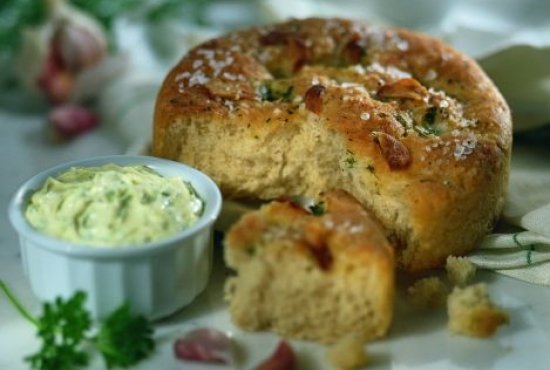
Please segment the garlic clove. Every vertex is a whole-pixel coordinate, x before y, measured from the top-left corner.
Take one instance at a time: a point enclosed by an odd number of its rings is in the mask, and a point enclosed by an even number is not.
[[[95,19],[62,0],[47,0],[49,12],[44,22],[36,27],[28,28],[23,31],[22,45],[16,58],[15,72],[21,86],[32,95],[45,96],[52,102],[56,104],[68,101],[73,91],[74,80],[78,74],[95,65],[99,64],[107,54],[107,40],[104,29]]]
[[[72,93],[74,86],[75,81],[74,77],[70,72],[60,71],[49,78],[44,90],[50,102],[54,104],[60,104],[68,101]]]
[[[104,29],[94,18],[63,0],[49,0],[50,17],[49,21],[53,25],[54,33],[52,42],[59,48],[61,57],[65,67],[70,70],[76,72],[95,64],[101,60],[107,53],[107,40]]]
[[[51,103],[60,104],[68,100],[73,90],[75,80],[72,73],[64,69],[59,54],[59,50],[53,46],[45,59],[42,66],[42,70],[36,81],[37,84]]]
[[[49,113],[48,120],[54,132],[59,138],[67,140],[73,138],[90,130],[98,126],[100,121],[98,115],[83,107],[75,105],[63,105],[55,108]]]
[[[79,26],[87,30],[93,34],[104,43],[107,44],[107,42],[104,30],[100,23],[94,18],[87,13],[70,4],[70,2],[63,0],[49,0],[49,15],[48,22],[52,22],[54,24],[58,24],[62,22],[66,22],[70,24]]]
[[[194,361],[206,363],[210,363],[227,364],[231,363],[233,357],[232,350],[232,343],[230,337],[225,333],[216,329],[210,328],[199,328],[187,333],[182,337],[178,338],[174,343],[173,348],[175,357],[181,360],[188,361]]]
[[[293,349],[287,341],[281,340],[275,350],[271,355],[271,356],[254,368],[254,370],[294,370],[297,368],[296,363],[296,356]]]

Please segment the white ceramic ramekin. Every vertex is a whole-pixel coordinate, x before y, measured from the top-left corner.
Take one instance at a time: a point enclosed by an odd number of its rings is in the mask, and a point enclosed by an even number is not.
[[[212,260],[212,233],[214,223],[220,212],[222,201],[220,191],[214,182],[202,172],[180,163],[144,156],[117,155],[92,158],[59,165],[36,175],[23,184],[12,199],[8,211],[10,219],[20,238],[23,267],[35,295],[42,300],[52,300],[59,296],[68,297],[80,290],[87,292],[87,307],[95,319],[102,319],[124,302],[128,302],[134,312],[140,313],[153,320],[167,316],[188,304],[206,287],[210,273]],[[188,228],[166,239],[137,246],[118,246],[114,248],[101,248],[75,244],[54,238],[37,231],[27,221],[24,215],[25,207],[32,192],[40,188],[48,177],[53,177],[76,166],[83,167],[98,166],[110,163],[122,165],[146,165],[162,175],[172,177],[177,176],[189,182],[205,202],[204,211],[199,220]]]

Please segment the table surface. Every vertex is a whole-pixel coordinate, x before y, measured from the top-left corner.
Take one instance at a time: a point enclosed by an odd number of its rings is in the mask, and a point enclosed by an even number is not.
[[[550,289],[522,282],[489,272],[481,272],[476,279],[487,282],[495,300],[511,314],[511,323],[499,331],[495,337],[487,340],[472,339],[451,335],[446,329],[446,319],[444,310],[432,312],[417,312],[400,303],[402,296],[398,294],[396,318],[388,338],[368,345],[368,350],[373,359],[371,369],[459,369],[463,368],[486,369],[517,369],[523,367],[531,369],[547,369],[550,356]],[[107,126],[66,144],[53,143],[47,138],[43,116],[38,113],[0,109],[0,145],[3,159],[0,163],[0,207],[3,211],[0,220],[0,278],[6,282],[31,312],[38,313],[41,305],[34,297],[22,272],[16,234],[9,224],[6,214],[7,204],[18,186],[35,173],[58,163],[98,155],[124,153],[126,143]],[[199,326],[212,326],[231,333],[238,348],[236,368],[249,369],[262,358],[266,357],[275,346],[279,338],[268,333],[244,333],[232,325],[222,297],[222,287],[226,271],[217,250],[216,266],[208,288],[195,302],[172,317],[155,324],[158,349],[150,359],[140,364],[137,368],[191,369],[219,369],[224,367],[183,364],[172,357],[171,348],[174,339],[186,331]],[[4,297],[0,295],[0,369],[18,370],[28,368],[21,358],[37,350],[38,343],[31,326],[19,316]],[[311,343],[292,341],[302,370],[329,368],[324,364],[325,348]],[[91,369],[104,369],[100,358],[93,358]]]

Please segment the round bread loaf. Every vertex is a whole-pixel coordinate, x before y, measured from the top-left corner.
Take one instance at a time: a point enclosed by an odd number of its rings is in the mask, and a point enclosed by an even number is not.
[[[304,19],[239,31],[206,42],[191,50],[167,76],[158,95],[155,112],[153,154],[192,165],[209,174],[220,186],[226,198],[270,199],[291,195],[317,196],[327,190],[341,188],[352,194],[377,217],[397,251],[399,265],[406,270],[419,270],[443,264],[448,255],[460,255],[470,251],[493,226],[502,207],[508,178],[512,136],[510,110],[496,87],[473,60],[432,37],[400,29],[380,29],[361,22],[338,19]]]

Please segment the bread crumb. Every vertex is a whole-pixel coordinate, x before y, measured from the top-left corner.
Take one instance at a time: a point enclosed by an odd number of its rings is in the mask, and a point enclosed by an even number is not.
[[[368,363],[368,356],[365,350],[365,342],[358,334],[353,333],[343,337],[327,350],[327,357],[329,362],[334,368],[342,370],[349,370],[364,366]]]
[[[476,271],[476,266],[466,258],[464,257],[449,256],[446,261],[446,269],[448,278],[451,284],[461,286],[461,287],[465,286],[468,282],[472,280],[475,275]]]
[[[463,288],[455,287],[453,291],[448,297],[447,303],[448,317],[449,315],[448,327],[451,332],[472,337],[487,337],[493,335],[499,326],[509,322],[509,315],[492,302],[488,293],[486,284],[481,283],[472,285]]]
[[[435,308],[444,305],[447,295],[447,287],[439,277],[428,277],[417,280],[413,285],[408,288],[408,292],[410,301],[413,305],[419,308]]]

